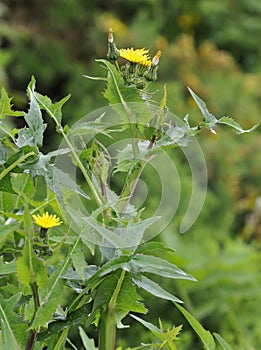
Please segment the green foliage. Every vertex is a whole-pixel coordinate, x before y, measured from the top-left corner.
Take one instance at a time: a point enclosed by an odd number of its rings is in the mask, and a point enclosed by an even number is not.
[[[200,109],[203,116],[203,118],[204,126],[208,128],[215,134],[215,126],[218,124],[223,124],[228,126],[233,129],[234,132],[239,135],[241,134],[250,132],[257,128],[259,124],[254,125],[251,129],[247,130],[245,130],[235,121],[230,117],[222,117],[218,120],[214,115],[209,112],[204,101],[201,99],[189,88],[190,93]]]
[[[179,340],[179,333],[180,333],[182,329],[182,325],[175,327],[175,326],[171,329],[167,329],[167,331],[164,331],[163,326],[161,321],[159,320],[160,325],[160,329],[150,323],[145,321],[137,316],[131,315],[133,318],[139,322],[148,329],[150,330],[153,335],[157,337],[160,341],[160,343],[146,344],[142,344],[147,347],[148,346],[156,349],[160,349],[165,348],[171,350],[176,350],[177,348],[174,343],[174,340]],[[139,348],[134,348],[137,349]]]
[[[28,89],[30,101],[30,106],[29,110],[27,114],[25,114],[24,118],[29,128],[24,128],[19,131],[17,141],[17,145],[20,149],[25,146],[37,146],[41,147],[43,143],[43,134],[46,128],[46,124],[44,124],[39,106],[34,96],[32,91],[29,86],[32,84],[29,84]]]
[[[37,310],[33,321],[32,328],[37,328],[42,326],[46,324],[52,317],[60,302],[62,295],[61,293],[63,288],[63,279],[60,277],[65,273],[68,266],[68,258],[63,265],[58,266],[55,272],[50,276],[43,289],[39,290],[40,304]]]
[[[19,227],[19,223],[18,222],[15,222],[11,223],[1,227],[0,230],[0,244],[1,248],[7,238],[8,240],[8,235],[12,233],[15,229]]]
[[[17,350],[22,349],[24,345],[26,337],[27,326],[21,319],[14,311],[17,304],[21,297],[21,293],[17,293],[8,299],[4,299],[2,295],[0,295],[0,302],[1,300],[0,307],[1,322],[2,332],[2,337],[3,345],[2,343],[3,348],[11,348]]]
[[[31,283],[35,281],[40,288],[44,288],[47,281],[47,274],[45,268],[43,264],[37,257],[34,253],[30,252],[27,244],[22,251],[22,255],[21,257],[17,259],[16,268],[17,275],[21,283],[28,287],[29,287]]]
[[[260,288],[259,268],[260,264],[260,256],[254,246],[246,245],[241,239],[232,239],[228,237],[222,237],[222,232],[219,227],[214,227],[211,232],[207,227],[201,233],[196,232],[192,233],[192,237],[185,237],[178,239],[170,236],[170,232],[164,235],[164,240],[167,245],[173,246],[177,249],[175,262],[184,269],[189,269],[199,282],[191,285],[184,284],[179,282],[176,286],[179,292],[177,296],[183,299],[187,308],[200,321],[203,326],[216,331],[221,334],[232,347],[236,349],[240,346],[247,349],[254,346],[259,343],[259,328],[260,326],[258,306],[260,302],[259,288]],[[199,247],[195,249],[193,237],[195,233],[200,242]],[[175,287],[168,283],[165,287],[169,289]],[[166,314],[167,310],[162,310],[162,315]],[[203,226],[198,223],[203,230]]]
[[[97,350],[96,346],[95,348],[94,340],[89,338],[84,331],[82,327],[79,327],[79,330],[82,341],[85,349],[88,350]]]
[[[176,303],[176,307],[180,310],[192,327],[197,334],[200,338],[204,345],[204,348],[207,350],[215,350],[216,346],[215,345],[214,339],[209,331],[206,331],[198,321],[180,305]]]
[[[4,88],[3,87],[1,91],[0,110],[0,119],[2,119],[7,116],[19,116],[23,115],[22,112],[12,110],[12,103],[11,105],[12,98],[9,98]]]
[[[221,346],[223,350],[232,350],[232,348],[219,334],[215,333],[214,334],[214,335],[218,341]]]

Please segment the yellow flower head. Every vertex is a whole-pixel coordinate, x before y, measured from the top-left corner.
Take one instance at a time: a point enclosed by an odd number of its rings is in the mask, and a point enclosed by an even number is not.
[[[42,214],[42,216],[38,214],[36,215],[32,215],[33,218],[36,224],[43,228],[47,228],[46,229],[53,227],[58,226],[63,222],[59,220],[61,219],[55,215],[50,214],[47,212],[46,212]]]
[[[152,63],[148,54],[149,50],[144,49],[146,48],[140,49],[138,49],[134,50],[133,48],[129,48],[127,49],[120,49],[120,57],[121,57],[129,61],[129,62],[138,63],[144,66],[149,67],[151,64]]]

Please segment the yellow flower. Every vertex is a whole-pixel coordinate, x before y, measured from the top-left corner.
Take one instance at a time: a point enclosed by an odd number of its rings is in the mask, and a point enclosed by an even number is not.
[[[46,229],[53,227],[58,226],[63,222],[59,220],[61,219],[55,215],[50,214],[47,212],[46,212],[42,214],[42,216],[38,214],[36,215],[32,215],[33,218],[36,224],[43,228],[47,228]]]
[[[149,50],[144,49],[146,48],[140,49],[138,49],[134,50],[133,48],[129,48],[127,49],[120,49],[120,57],[121,57],[129,61],[129,62],[138,63],[147,67],[149,67],[151,64],[152,63],[148,54]]]

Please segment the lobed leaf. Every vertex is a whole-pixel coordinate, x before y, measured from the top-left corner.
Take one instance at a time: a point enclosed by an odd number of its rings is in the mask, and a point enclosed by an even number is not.
[[[218,124],[223,124],[229,126],[236,134],[240,135],[240,134],[252,132],[254,130],[258,127],[260,123],[259,123],[255,125],[251,128],[246,130],[241,127],[239,123],[236,122],[233,118],[229,117],[223,117],[218,120]]]
[[[22,116],[23,114],[23,112],[17,111],[13,111],[12,108],[12,103],[11,105],[12,98],[9,98],[5,89],[3,86],[1,90],[0,109],[0,120],[7,116],[15,116],[13,117]]]
[[[144,305],[140,302],[142,299],[138,293],[137,293],[135,285],[132,282],[131,276],[130,274],[126,274],[123,282],[121,288],[120,292],[117,299],[116,308],[116,312],[118,324],[119,324],[122,319],[130,312],[135,312],[144,314],[148,312]]]
[[[35,89],[36,81],[34,77],[32,77],[28,87],[29,94],[34,96],[34,98],[38,103],[40,108],[45,110],[52,119],[56,122],[57,129],[58,133],[60,131],[62,114],[61,111],[62,107],[66,101],[70,98],[70,95],[65,96],[64,98],[59,101],[55,103],[53,103],[49,97],[41,95],[41,94],[35,91]]]
[[[59,101],[55,103],[53,103],[49,97],[41,95],[41,94],[37,92],[33,92],[41,108],[45,110],[51,118],[55,120],[57,126],[57,130],[59,133],[61,125],[62,115],[62,114],[61,110],[63,105],[68,101],[71,95],[69,94]]]
[[[204,121],[211,124],[215,124],[217,121],[216,117],[208,111],[206,104],[202,99],[195,94],[192,89],[188,87],[188,89],[194,100],[201,111],[201,112],[203,116],[203,121]]]
[[[24,113],[24,118],[29,128],[24,128],[19,130],[17,139],[16,143],[18,147],[31,146],[39,146],[39,147],[43,145],[43,134],[46,128],[47,124],[44,123],[43,120],[40,108],[36,99],[31,89],[28,87],[30,102],[30,107],[28,113]]]

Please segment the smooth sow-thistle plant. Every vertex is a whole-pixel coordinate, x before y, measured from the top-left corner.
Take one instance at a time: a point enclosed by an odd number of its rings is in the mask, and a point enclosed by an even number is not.
[[[30,104],[27,112],[14,111],[6,91],[2,89],[0,105],[0,238],[1,250],[0,271],[1,275],[0,312],[1,323],[0,350],[65,349],[112,350],[121,347],[117,340],[116,329],[127,325],[126,316],[130,316],[152,332],[156,343],[140,345],[134,349],[179,349],[177,341],[180,337],[181,325],[164,330],[162,323],[157,327],[146,321],[140,314],[146,314],[147,310],[139,293],[142,289],[157,298],[165,299],[182,313],[203,342],[205,349],[215,350],[215,339],[179,304],[183,302],[171,292],[160,286],[158,277],[195,281],[192,276],[175,265],[175,252],[157,241],[150,241],[167,225],[163,217],[168,214],[170,219],[174,218],[174,203],[179,194],[171,190],[175,177],[174,167],[165,164],[172,149],[181,148],[188,158],[191,154],[185,149],[197,149],[195,138],[204,127],[215,133],[218,125],[227,125],[239,134],[254,130],[243,130],[239,124],[229,117],[217,118],[209,112],[204,102],[189,88],[190,93],[202,112],[203,118],[198,125],[191,126],[187,115],[182,122],[170,113],[167,107],[167,91],[165,86],[161,102],[154,102],[153,82],[157,77],[161,54],[160,50],[151,58],[146,48],[117,48],[111,29],[108,36],[107,59],[96,60],[105,70],[105,76],[88,78],[105,82],[104,96],[109,105],[91,113],[72,126],[64,126],[62,120],[62,106],[68,100],[69,96],[56,103],[36,91],[36,82],[33,76],[26,90]],[[61,134],[63,141],[59,149],[44,153],[43,142],[46,126],[42,116],[43,112],[54,121],[57,133]],[[148,172],[148,177],[156,176],[155,169],[158,173],[162,189],[162,199],[152,197],[152,189],[148,183],[148,201],[144,200],[139,185],[144,172]],[[187,230],[198,214],[197,201],[194,210],[190,210],[183,227]],[[9,119],[24,118],[26,126],[20,129],[12,128]],[[98,332],[95,342],[86,335],[94,324]],[[216,338],[223,350],[230,348],[218,334]],[[159,208],[153,215],[150,204],[159,202]]]

